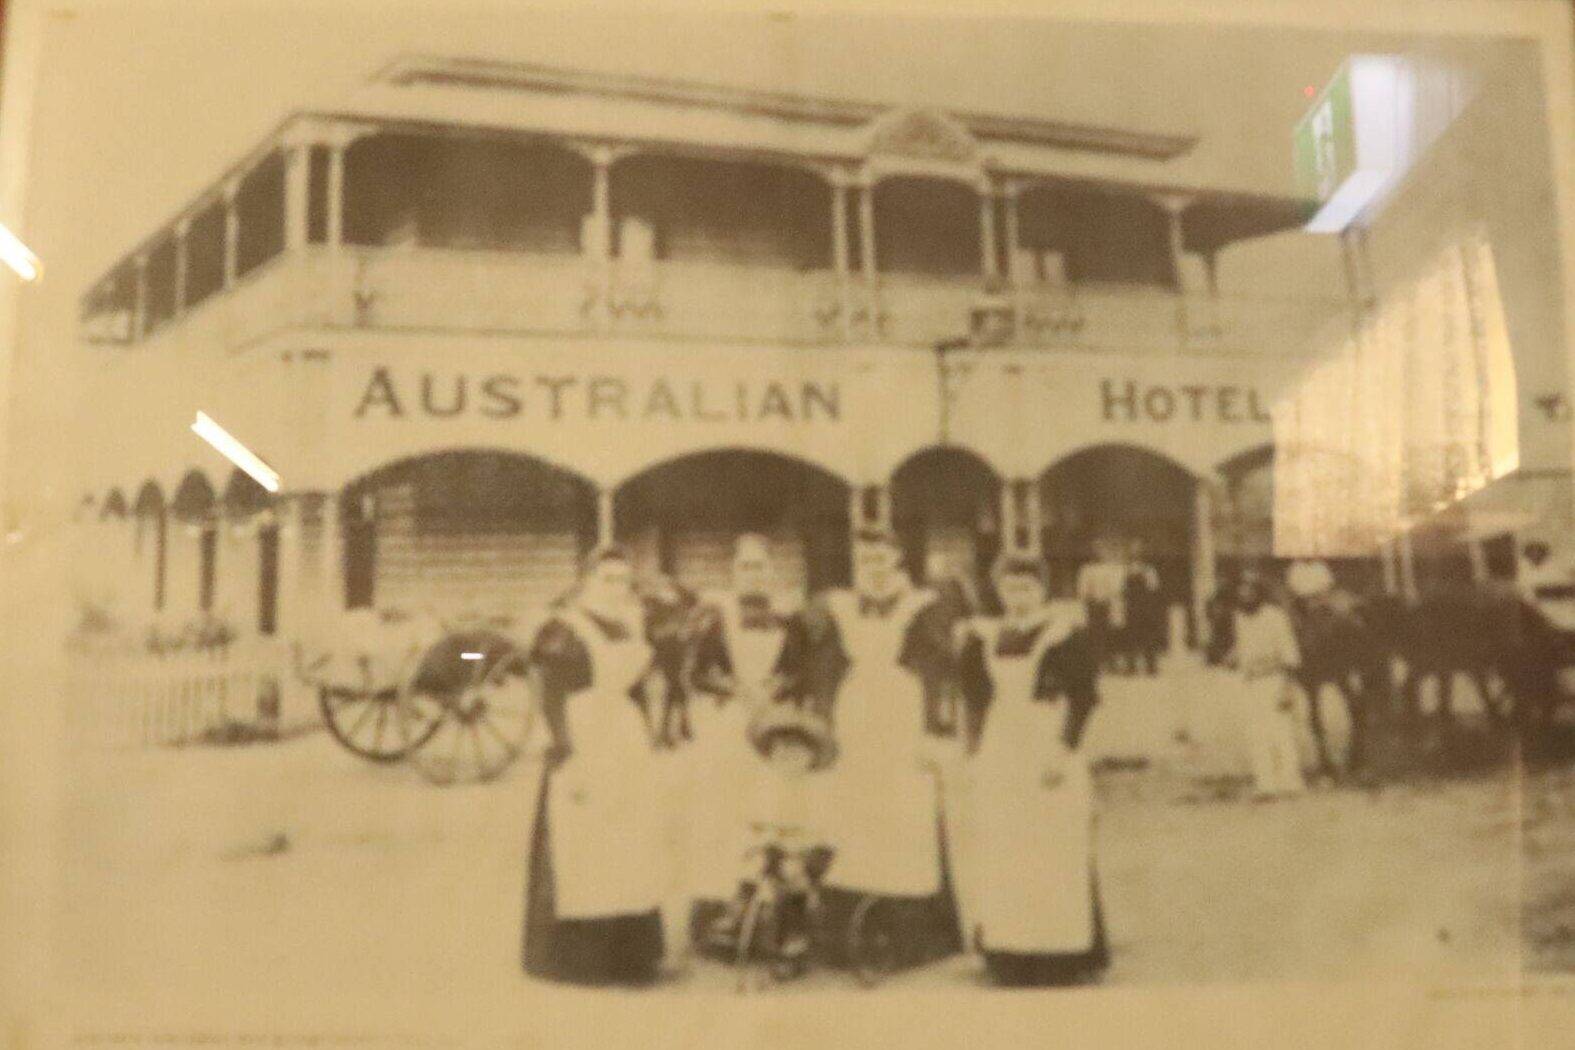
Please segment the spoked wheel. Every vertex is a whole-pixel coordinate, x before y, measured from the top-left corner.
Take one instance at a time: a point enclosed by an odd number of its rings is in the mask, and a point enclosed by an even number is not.
[[[849,923],[848,936],[848,958],[856,979],[866,987],[872,987],[895,972],[899,964],[897,927],[891,908],[877,896],[865,896],[856,905]]]
[[[757,891],[748,902],[740,921],[735,961],[738,974],[737,990],[744,993],[750,990],[757,952],[755,942],[759,936],[768,906],[764,891]]]
[[[521,754],[535,709],[533,684],[517,672],[522,657],[512,640],[495,631],[458,631],[434,645],[423,657],[403,695],[402,707],[408,710],[415,726],[431,716],[433,729],[410,753],[409,760],[429,782],[444,785],[490,781],[505,772]]]
[[[329,731],[340,744],[355,755],[374,762],[387,763],[400,760],[427,741],[437,731],[438,723],[435,719],[413,719],[405,709],[400,689],[396,687],[360,688],[321,684],[318,692],[320,708]]]

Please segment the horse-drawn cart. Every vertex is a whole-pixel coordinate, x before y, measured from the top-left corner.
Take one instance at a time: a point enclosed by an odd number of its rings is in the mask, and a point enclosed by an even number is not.
[[[359,611],[347,615],[337,628],[332,646],[298,658],[297,673],[315,689],[324,723],[336,741],[354,755],[375,763],[408,762],[428,781],[442,785],[488,781],[500,776],[523,754],[536,714],[534,679],[524,671],[523,658],[530,625],[514,616],[414,617]]]

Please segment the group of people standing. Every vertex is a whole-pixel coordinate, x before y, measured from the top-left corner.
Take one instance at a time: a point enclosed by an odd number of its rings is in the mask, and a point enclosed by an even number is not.
[[[642,594],[628,553],[610,546],[589,557],[580,586],[537,633],[526,657],[544,713],[544,769],[530,846],[523,961],[531,975],[580,983],[650,983],[703,925],[722,914],[738,886],[740,858],[752,827],[790,813],[831,849],[822,898],[828,922],[842,921],[859,900],[880,899],[921,958],[977,950],[991,978],[1005,984],[1046,984],[1088,980],[1106,965],[1107,954],[1094,871],[1092,785],[1079,747],[1096,701],[1097,658],[1076,604],[1050,602],[1039,560],[1006,556],[994,579],[1005,614],[989,618],[911,580],[894,536],[873,530],[854,537],[852,586],[796,600],[777,591],[768,544],[754,535],[737,540],[729,590],[690,601]],[[968,717],[938,717],[948,707]]]
[[[1086,611],[1089,636],[1106,673],[1157,675],[1158,657],[1168,644],[1168,617],[1157,569],[1145,560],[1141,541],[1101,538],[1093,541],[1093,558],[1079,569],[1075,590]]]

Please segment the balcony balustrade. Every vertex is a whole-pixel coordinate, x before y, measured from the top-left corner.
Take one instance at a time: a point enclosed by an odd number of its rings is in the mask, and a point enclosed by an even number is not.
[[[325,327],[488,333],[614,334],[658,338],[799,345],[880,344],[926,347],[965,334],[983,287],[978,279],[882,274],[873,284],[854,274],[839,280],[834,271],[684,260],[606,262],[574,253],[533,253],[430,247],[307,247],[277,256],[217,293],[160,325],[148,338],[171,337],[183,345],[239,350],[283,329]],[[1042,284],[1011,288],[1005,297],[1016,319],[1013,346],[1149,353],[1297,353],[1318,328],[1349,308],[1333,298],[1275,299],[1176,293],[1142,285]],[[84,330],[110,328],[105,320],[87,319]]]

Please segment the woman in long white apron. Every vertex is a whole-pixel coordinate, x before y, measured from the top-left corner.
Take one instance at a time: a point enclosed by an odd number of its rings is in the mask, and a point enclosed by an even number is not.
[[[1047,605],[1040,563],[1028,558],[1007,560],[997,579],[1006,615],[1002,619],[970,621],[963,629],[962,671],[969,693],[989,698],[978,747],[970,761],[971,774],[960,886],[989,974],[996,983],[1011,985],[1065,984],[1091,978],[1107,965],[1108,956],[1095,881],[1091,777],[1079,744],[1094,701],[1097,662],[1075,612]]]
[[[837,782],[838,855],[827,880],[831,885],[855,892],[910,898],[930,897],[940,893],[942,868],[939,842],[938,787],[932,764],[939,746],[926,735],[924,686],[922,680],[903,664],[903,650],[913,619],[935,601],[931,593],[909,588],[883,616],[868,607],[861,611],[858,597],[845,591],[827,595],[827,604],[850,662],[835,699],[833,728],[840,754],[830,774]]]
[[[643,984],[656,978],[663,948],[660,908],[664,886],[657,790],[659,775],[641,695],[652,677],[652,657],[638,603],[633,600],[628,559],[614,548],[594,555],[579,600],[549,620],[540,632],[529,656],[541,686],[544,720],[551,734],[531,841],[523,949],[524,969],[535,976],[588,984]]]

